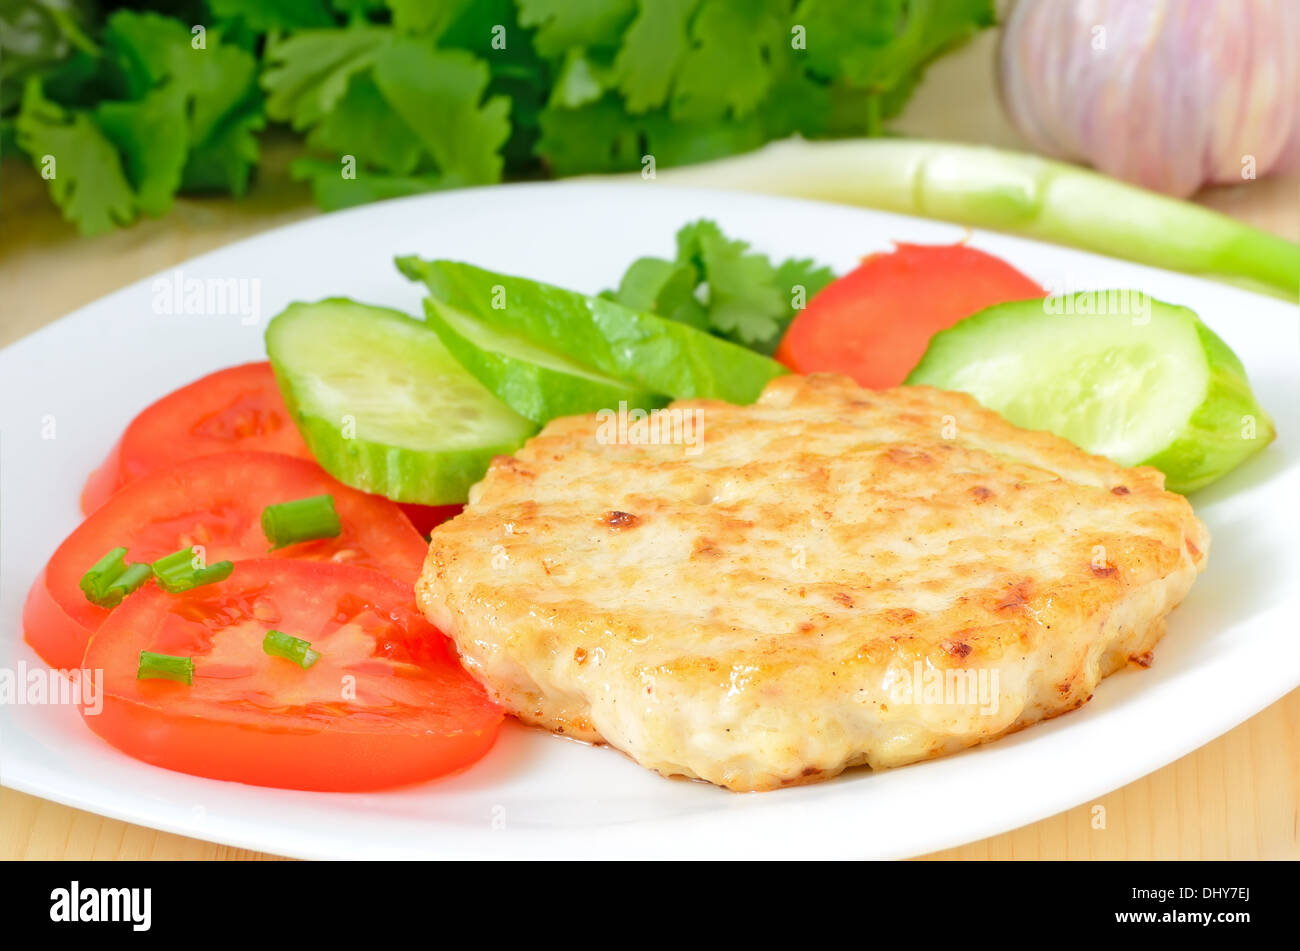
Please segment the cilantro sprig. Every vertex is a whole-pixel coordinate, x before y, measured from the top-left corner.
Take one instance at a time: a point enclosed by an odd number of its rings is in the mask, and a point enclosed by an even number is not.
[[[153,13],[123,10],[108,16],[96,53],[71,59],[46,75],[28,75],[15,121],[16,143],[48,181],[51,195],[68,220],[89,236],[133,221],[140,214],[165,214],[179,190],[243,193],[260,155],[255,132],[265,124],[257,88],[258,62],[251,52],[226,40],[219,27],[197,33],[180,21]]]
[[[800,308],[835,277],[832,271],[808,259],[789,259],[778,264],[750,248],[746,241],[727,238],[715,222],[702,218],[681,228],[676,234],[677,252],[674,259],[643,257],[630,264],[617,289],[604,294],[624,305],[686,323],[768,355],[774,352],[782,334]]]

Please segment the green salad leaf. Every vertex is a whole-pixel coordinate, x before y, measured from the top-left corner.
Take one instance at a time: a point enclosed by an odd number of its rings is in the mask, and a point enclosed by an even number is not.
[[[397,267],[410,279],[424,282],[433,300],[447,309],[434,307],[435,314],[444,318],[451,314],[484,325],[499,341],[512,337],[532,351],[553,355],[552,367],[573,373],[573,367],[641,390],[678,399],[709,398],[743,404],[755,401],[768,381],[787,372],[784,367],[765,356],[682,323],[624,305],[604,297],[589,295],[524,278],[492,272],[461,262],[398,257]],[[504,353],[507,348],[498,342],[492,349]],[[521,356],[522,348],[516,344],[509,351]],[[531,363],[548,362],[531,356]]]
[[[558,417],[595,412],[622,404],[646,410],[664,405],[668,401],[657,394],[588,369],[578,361],[533,344],[523,338],[468,317],[434,297],[425,299],[426,322],[463,368],[516,413],[540,425]]]

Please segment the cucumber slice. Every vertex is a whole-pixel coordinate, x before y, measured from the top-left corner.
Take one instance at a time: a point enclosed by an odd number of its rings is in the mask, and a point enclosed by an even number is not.
[[[565,358],[594,373],[620,380],[635,388],[676,398],[713,398],[743,405],[755,401],[768,381],[789,371],[772,359],[679,322],[669,320],[601,298],[522,278],[487,271],[467,264],[442,260],[427,261],[412,257],[399,257],[395,262],[404,275],[427,284],[432,297],[486,325],[523,339],[534,347]]]
[[[436,299],[425,298],[426,322],[437,334],[446,348],[470,374],[518,414],[540,424],[558,417],[596,412],[604,408],[617,409],[622,402],[629,408],[653,409],[667,404],[666,398],[586,369],[570,360],[535,346],[515,335],[499,330],[467,316]]]
[[[537,428],[499,401],[470,375],[422,322],[396,311],[336,298],[313,303],[294,303],[270,321],[266,333],[267,351],[282,394],[309,447],[323,468],[345,484],[403,502],[438,505],[465,501],[470,486],[482,478],[493,456],[513,452]]]
[[[1124,466],[1152,465],[1165,473],[1169,490],[1186,493],[1212,482],[1267,445],[1276,436],[1272,420],[1255,400],[1239,358],[1191,310],[1125,291],[1100,291],[1067,297],[1013,302],[988,308],[937,334],[906,382],[963,391],[1022,428],[1048,430]]]

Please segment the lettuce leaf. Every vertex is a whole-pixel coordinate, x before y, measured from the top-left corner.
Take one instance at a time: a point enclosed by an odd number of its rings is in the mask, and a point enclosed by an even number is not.
[[[762,355],[686,325],[600,297],[596,297],[520,277],[495,273],[460,262],[402,257],[395,263],[408,278],[425,282],[434,300],[499,332],[522,338],[532,347],[561,356],[583,368],[646,391],[675,398],[714,398],[740,404],[754,402],[768,381],[788,371],[778,363]]]

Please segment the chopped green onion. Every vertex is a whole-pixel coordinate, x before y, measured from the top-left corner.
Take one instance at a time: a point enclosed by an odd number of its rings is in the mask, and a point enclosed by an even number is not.
[[[310,667],[322,656],[316,651],[311,649],[310,642],[272,629],[265,636],[263,642],[263,649],[266,654],[284,658],[296,663],[305,669]]]
[[[195,567],[192,548],[184,548],[152,563],[152,570],[162,588],[169,593],[179,593],[203,585],[220,581],[230,576],[233,569],[233,561],[224,561],[205,567]]]
[[[92,566],[80,580],[80,587],[88,600],[101,607],[112,608],[119,604],[126,595],[132,593],[147,581],[153,572],[147,563],[134,563],[127,567],[125,563],[126,548],[119,547],[111,550]]]
[[[192,685],[194,670],[193,658],[169,655],[142,650],[139,655],[137,679],[165,679]]]
[[[119,599],[141,587],[152,575],[151,565],[147,563],[131,563],[109,588],[109,592],[119,592],[118,597]]]
[[[273,550],[304,541],[323,538],[337,537],[341,532],[341,525],[331,496],[326,494],[268,506],[264,510],[262,516],[262,529]]]

